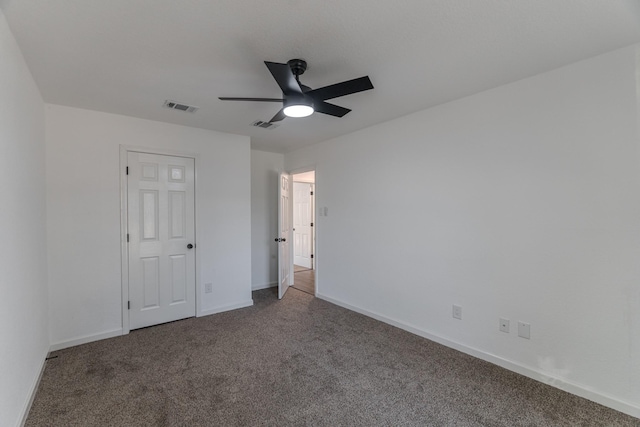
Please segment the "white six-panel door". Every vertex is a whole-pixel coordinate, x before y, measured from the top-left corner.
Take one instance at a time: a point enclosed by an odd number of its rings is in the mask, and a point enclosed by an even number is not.
[[[128,202],[127,221],[128,225],[129,297],[130,302],[129,315],[130,329],[134,329],[195,316],[195,186],[194,159],[190,158],[132,152],[128,152],[127,197]]]
[[[292,208],[290,204],[290,197],[291,191],[290,187],[291,179],[290,175],[282,173],[279,178],[278,193],[278,237],[275,239],[278,244],[279,289],[278,293],[281,300],[291,283],[292,258],[291,257],[291,214]]]
[[[294,205],[293,214],[294,256],[294,264],[308,268],[312,268],[312,261],[311,257],[312,251],[312,206],[311,200],[312,184],[308,183],[294,182],[293,185],[294,194],[293,201]]]

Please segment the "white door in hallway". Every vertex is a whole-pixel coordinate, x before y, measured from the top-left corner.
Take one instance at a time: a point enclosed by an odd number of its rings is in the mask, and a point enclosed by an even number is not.
[[[127,158],[128,163],[127,188],[127,207],[129,282],[129,315],[130,329],[134,329],[195,316],[195,167],[193,158],[171,156],[133,152],[129,152]]]
[[[291,176],[282,172],[279,177],[278,192],[278,237],[275,239],[278,245],[278,291],[279,299],[281,299],[291,284],[292,279],[291,274],[292,267],[291,246],[291,218],[292,208],[290,195],[291,193]]]
[[[313,244],[312,233],[312,215],[313,211],[312,202],[312,184],[308,183],[293,182],[293,199],[294,207],[293,211],[294,259],[294,264],[308,268],[312,268],[312,261],[311,257]]]

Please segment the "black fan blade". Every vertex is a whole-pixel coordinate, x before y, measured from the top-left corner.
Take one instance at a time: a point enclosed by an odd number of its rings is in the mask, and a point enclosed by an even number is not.
[[[265,61],[265,64],[271,73],[285,95],[290,96],[288,95],[303,94],[302,90],[292,71],[290,66],[286,64],[277,63]]]
[[[358,78],[340,83],[335,84],[312,90],[305,93],[308,95],[317,100],[325,100],[343,96],[363,91],[369,90],[374,88],[368,76],[363,76],[365,77]]]
[[[268,122],[271,123],[281,121],[286,117],[284,113],[284,109],[282,109]]]
[[[314,111],[337,117],[342,117],[352,110],[332,104],[322,101],[314,103]]]
[[[247,101],[268,102],[281,102],[285,101],[283,99],[271,98],[252,98],[230,97],[220,97],[217,99],[225,101]]]

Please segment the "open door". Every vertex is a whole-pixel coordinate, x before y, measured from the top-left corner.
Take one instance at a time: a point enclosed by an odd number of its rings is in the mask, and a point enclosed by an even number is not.
[[[291,216],[292,210],[290,192],[291,194],[291,176],[285,173],[281,173],[279,178],[278,193],[278,237],[275,239],[278,244],[278,296],[281,300],[291,283],[292,258],[291,253]]]

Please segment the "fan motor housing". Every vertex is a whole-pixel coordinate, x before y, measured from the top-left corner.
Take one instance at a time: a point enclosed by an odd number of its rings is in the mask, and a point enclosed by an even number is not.
[[[293,74],[297,77],[301,75],[306,71],[307,67],[307,63],[305,60],[301,59],[292,59],[287,62],[287,63],[290,67],[292,71]]]
[[[306,105],[314,107],[314,99],[309,96],[305,94],[291,94],[289,95],[284,95],[284,99],[283,102],[284,106],[299,104]]]

